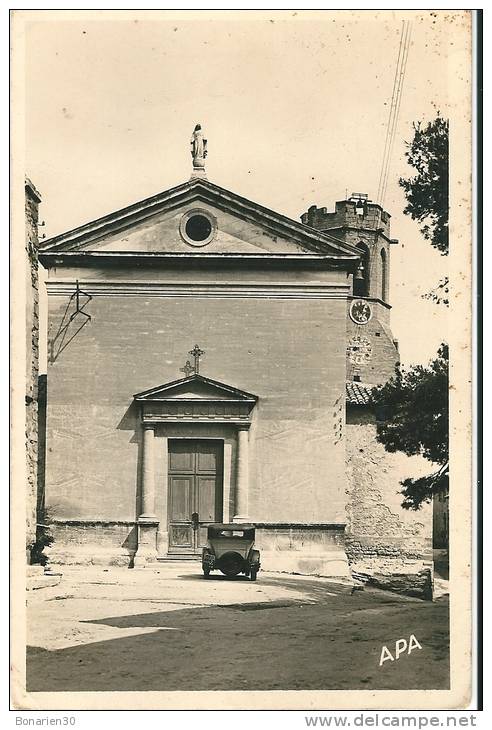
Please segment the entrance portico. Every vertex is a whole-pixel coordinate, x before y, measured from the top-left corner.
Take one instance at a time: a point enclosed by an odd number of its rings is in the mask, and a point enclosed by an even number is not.
[[[138,547],[135,557],[136,566],[165,555],[187,555],[199,552],[203,541],[204,523],[223,520],[248,521],[249,473],[249,433],[257,396],[197,374],[134,395],[134,399],[141,409],[142,446],[141,465],[141,505],[138,520]]]

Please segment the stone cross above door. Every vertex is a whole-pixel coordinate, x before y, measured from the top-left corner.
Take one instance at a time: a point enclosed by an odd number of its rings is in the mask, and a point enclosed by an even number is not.
[[[187,360],[184,366],[180,368],[180,371],[184,373],[186,378],[194,374],[198,376],[199,372],[200,359],[205,353],[205,351],[201,350],[199,346],[196,343],[194,347],[188,354],[193,355],[194,361],[194,365],[191,365],[190,360]]]
[[[191,364],[189,360],[187,360],[184,366],[180,368],[180,371],[184,373],[186,378],[190,377],[191,375],[195,373],[195,369]]]
[[[194,348],[188,353],[194,357],[194,371],[197,376],[199,373],[200,358],[205,354],[205,351],[201,350],[199,346],[195,344]]]

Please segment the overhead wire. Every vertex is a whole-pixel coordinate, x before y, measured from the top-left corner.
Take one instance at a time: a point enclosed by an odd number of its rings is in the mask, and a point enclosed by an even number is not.
[[[379,179],[377,198],[377,202],[383,206],[386,193],[392,154],[398,121],[409,50],[411,34],[411,25],[409,21],[403,20],[396,67],[394,76],[392,93],[387,125],[383,155]]]
[[[399,117],[403,88],[410,44],[411,32],[411,24],[407,21],[406,35],[399,77],[397,93],[397,102],[393,118],[393,124],[390,139],[390,143],[387,157],[385,173],[383,177],[383,184],[380,199],[380,204],[383,205],[385,200],[393,150]]]
[[[397,86],[398,74],[400,63],[401,54],[403,49],[403,41],[405,30],[405,19],[402,22],[402,28],[398,53],[397,62],[395,69],[391,99],[387,123],[385,140],[382,161],[379,178],[377,194],[377,199],[379,202],[382,186],[383,175],[385,169],[388,146],[395,99]]]

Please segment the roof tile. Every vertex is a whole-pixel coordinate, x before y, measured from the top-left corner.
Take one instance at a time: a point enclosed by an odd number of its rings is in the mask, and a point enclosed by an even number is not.
[[[368,405],[370,400],[370,394],[375,385],[353,381],[346,381],[346,401],[348,404],[361,406]]]

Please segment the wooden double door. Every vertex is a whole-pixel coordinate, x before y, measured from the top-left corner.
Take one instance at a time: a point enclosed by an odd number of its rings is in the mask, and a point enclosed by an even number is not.
[[[169,532],[169,552],[175,554],[199,554],[207,539],[207,524],[213,522],[221,522],[223,510],[223,442],[215,440],[168,439],[168,510]]]

